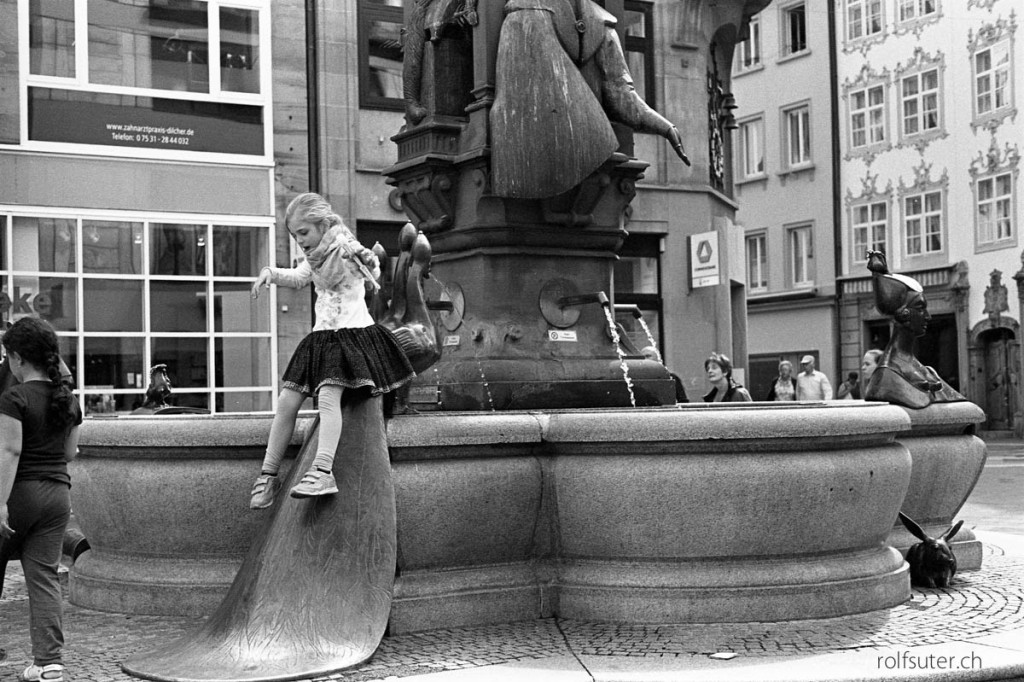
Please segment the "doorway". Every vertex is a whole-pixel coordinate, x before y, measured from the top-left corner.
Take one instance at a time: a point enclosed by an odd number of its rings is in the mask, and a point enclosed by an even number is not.
[[[1003,327],[985,331],[979,335],[981,365],[978,370],[984,388],[979,396],[983,401],[982,406],[988,418],[986,426],[987,430],[1010,430],[1014,428],[1015,388],[1018,367],[1016,338],[1012,330]]]

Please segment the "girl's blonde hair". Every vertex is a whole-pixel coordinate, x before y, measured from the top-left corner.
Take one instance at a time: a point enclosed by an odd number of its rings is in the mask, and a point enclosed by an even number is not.
[[[354,236],[324,197],[316,193],[309,192],[298,195],[287,206],[285,214],[285,223],[286,229],[295,222],[305,221],[319,225],[326,222],[326,230],[336,225],[340,225],[344,234],[349,238],[355,240]]]

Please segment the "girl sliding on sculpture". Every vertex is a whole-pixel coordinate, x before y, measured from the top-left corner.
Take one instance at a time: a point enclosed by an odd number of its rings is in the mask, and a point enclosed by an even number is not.
[[[381,268],[374,252],[360,245],[327,201],[318,194],[308,193],[296,197],[286,209],[285,225],[306,256],[296,268],[264,267],[252,288],[253,298],[258,297],[260,289],[273,283],[300,289],[312,281],[317,293],[314,330],[299,343],[286,370],[262,468],[251,492],[250,509],[270,507],[281,485],[277,476],[283,455],[291,439],[299,409],[307,396],[317,395],[320,419],[319,438],[313,466],[291,490],[292,497],[311,497],[339,492],[331,469],[342,431],[342,405],[352,399],[365,399],[391,392],[411,380],[415,374],[406,356],[391,332],[373,321],[365,302],[365,281],[375,285]]]

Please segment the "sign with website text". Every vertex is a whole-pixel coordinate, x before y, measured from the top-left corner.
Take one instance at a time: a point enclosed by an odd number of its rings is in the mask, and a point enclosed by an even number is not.
[[[720,281],[720,268],[719,237],[716,231],[695,234],[690,236],[690,253],[691,287],[696,288],[719,285]]]
[[[262,108],[258,106],[139,97],[121,97],[122,102],[115,104],[96,100],[99,96],[93,93],[71,92],[42,88],[30,88],[29,117],[29,136],[31,140],[110,146],[253,155],[263,155],[264,146]]]

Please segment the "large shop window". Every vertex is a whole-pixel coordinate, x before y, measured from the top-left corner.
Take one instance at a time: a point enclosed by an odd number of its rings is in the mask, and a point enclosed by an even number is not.
[[[29,15],[26,53],[29,66],[24,95],[27,102],[27,142],[76,144],[102,148],[154,149],[165,152],[229,154],[261,158],[267,155],[265,123],[267,118],[269,69],[263,58],[269,51],[269,0],[118,0],[21,0],[21,10]]]
[[[203,222],[149,221],[136,219],[60,217],[0,212],[0,320],[4,329],[21,317],[35,315],[47,320],[58,330],[62,354],[73,373],[86,413],[126,413],[141,405],[148,382],[148,368],[165,363],[173,386],[172,403],[219,412],[271,410],[274,373],[270,295],[253,300],[249,292],[254,279],[270,257],[270,226],[265,224],[238,225],[215,221]]]

